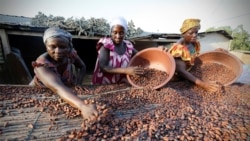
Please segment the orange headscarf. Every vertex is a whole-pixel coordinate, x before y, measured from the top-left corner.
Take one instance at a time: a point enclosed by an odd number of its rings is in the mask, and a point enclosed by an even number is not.
[[[184,20],[184,21],[181,28],[180,27],[180,32],[183,34],[184,33],[190,29],[194,27],[196,27],[200,28],[200,19],[188,19]]]

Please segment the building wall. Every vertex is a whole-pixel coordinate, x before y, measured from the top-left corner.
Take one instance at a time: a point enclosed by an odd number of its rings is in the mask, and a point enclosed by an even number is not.
[[[145,41],[135,41],[135,48],[139,51],[146,48],[153,47],[157,47],[157,42]]]
[[[0,36],[0,68],[2,63],[3,64],[4,63],[4,52],[3,51],[2,41]],[[1,68],[0,69],[1,69]]]
[[[229,50],[230,42],[232,40],[230,40],[221,34],[217,33],[209,33],[211,34],[207,34],[199,39],[201,44],[201,52],[211,51],[217,48],[222,48],[228,50]],[[231,51],[229,52],[236,56],[245,64],[250,64],[250,54],[248,53],[239,52],[235,51]]]
[[[201,46],[201,54],[202,52],[211,51],[217,48],[222,48],[228,50],[229,46],[230,40],[223,35],[218,33],[208,33],[210,34],[205,34],[205,36],[204,37],[200,37],[199,42],[200,40]]]
[[[12,47],[17,48],[20,52],[21,56],[23,59],[31,75],[33,76],[33,73],[34,75],[33,69],[31,65],[31,62],[35,60],[39,55],[46,51],[44,45],[43,46],[43,41],[42,37],[33,36],[29,36],[13,35],[8,35],[10,47]]]
[[[250,53],[246,53],[234,51],[231,51],[229,52],[236,56],[245,64],[250,65]]]
[[[99,40],[95,40],[79,39],[73,39],[73,44],[75,49],[77,50],[78,54],[80,57],[85,63],[87,68],[87,72],[92,74],[93,71],[96,63],[97,56],[96,45],[98,41]]]
[[[5,68],[4,63],[4,56],[2,44],[1,37],[0,38],[0,84],[4,82],[4,72]]]
[[[168,42],[163,42],[149,41],[136,41],[135,44],[135,48],[139,51],[146,48],[154,47],[163,46],[169,48],[170,47],[172,43]]]
[[[11,47],[14,47],[20,50],[21,54],[22,57],[26,65],[32,76],[34,75],[33,68],[31,64],[31,62],[36,60],[36,58],[46,51],[43,41],[42,37],[32,36],[11,35],[9,35],[9,36],[9,42]],[[79,39],[73,39],[73,43],[74,47],[78,53],[78,54],[80,57],[85,63],[87,68],[87,72],[91,74],[94,68],[97,55],[97,53],[95,47],[97,40]]]

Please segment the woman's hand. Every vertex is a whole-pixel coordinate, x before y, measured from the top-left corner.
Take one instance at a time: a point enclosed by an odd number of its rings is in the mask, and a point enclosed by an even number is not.
[[[218,48],[214,50],[217,51],[221,51],[227,53],[228,53],[228,50],[222,48]]]
[[[213,92],[217,91],[219,89],[219,85],[215,82],[209,81],[201,81],[200,79],[200,82],[196,84],[199,86],[208,91]]]
[[[163,46],[158,46],[158,48],[166,52],[168,51],[168,48]]]
[[[86,104],[85,106],[85,104],[80,108],[82,116],[84,120],[91,120],[91,121],[97,118],[98,114],[98,112],[95,104]]]
[[[129,67],[125,68],[125,74],[130,75],[140,75],[144,74],[144,68],[136,66],[137,67]]]

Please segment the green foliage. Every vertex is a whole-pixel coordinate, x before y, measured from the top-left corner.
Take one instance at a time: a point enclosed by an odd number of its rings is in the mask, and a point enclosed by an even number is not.
[[[64,17],[58,16],[49,15],[49,16],[46,15],[41,12],[37,12],[39,13],[33,18],[32,19],[32,25],[38,26],[42,26],[47,27],[57,26],[64,29],[77,34],[77,35],[92,36],[102,36],[109,35],[110,31],[110,26],[106,19],[102,18],[94,18],[86,19],[83,17],[79,19],[74,19],[73,17],[66,19]],[[128,22],[128,30],[127,37],[129,37],[137,35],[142,33],[143,31],[142,29],[138,28],[136,29],[134,24],[132,20]]]
[[[127,35],[128,37],[132,37],[136,35],[140,34],[144,31],[140,28],[136,28],[135,25],[132,20],[128,22],[128,31]]]
[[[250,43],[249,39],[250,35],[249,36],[248,32],[243,29],[243,25],[240,25],[234,30],[232,35],[234,39],[231,45],[231,49],[234,50],[241,50],[250,51]]]
[[[216,28],[212,27],[206,30],[207,31],[211,31],[224,30],[233,37],[233,39],[230,46],[230,50],[237,50],[250,51],[250,38],[249,40],[250,35],[245,29],[244,31],[243,25],[240,25],[238,26],[234,29],[233,29],[229,26],[225,26]]]

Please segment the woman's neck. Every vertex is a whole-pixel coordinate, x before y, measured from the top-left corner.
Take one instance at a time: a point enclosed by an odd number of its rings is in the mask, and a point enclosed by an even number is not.
[[[122,42],[118,44],[114,44],[115,46],[116,47],[121,48],[123,46],[123,42]]]
[[[120,55],[124,54],[125,50],[126,50],[124,46],[124,45],[123,41],[122,43],[118,44],[115,45],[115,51]]]
[[[183,38],[181,38],[177,43],[187,46],[189,46],[189,45],[194,43],[187,41]]]

